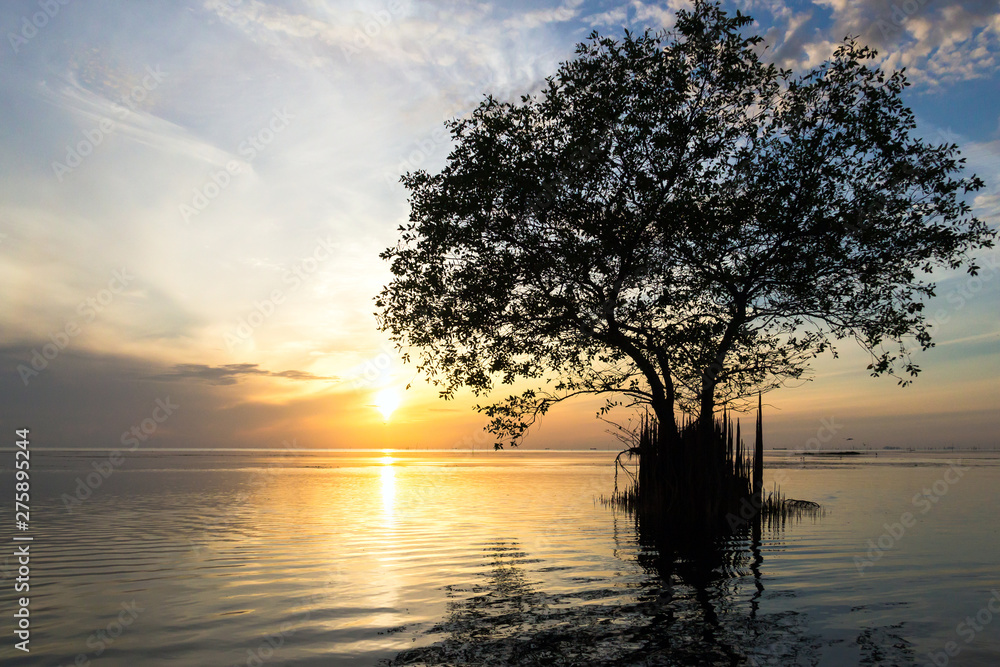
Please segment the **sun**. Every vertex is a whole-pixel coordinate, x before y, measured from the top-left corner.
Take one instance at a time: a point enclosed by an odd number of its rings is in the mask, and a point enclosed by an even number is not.
[[[374,405],[381,414],[386,422],[399,405],[401,401],[399,393],[395,388],[387,387],[376,394],[374,401]]]

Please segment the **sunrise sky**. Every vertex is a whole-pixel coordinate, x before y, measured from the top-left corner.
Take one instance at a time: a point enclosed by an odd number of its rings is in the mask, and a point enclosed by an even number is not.
[[[441,122],[469,111],[486,91],[506,100],[535,90],[594,28],[605,34],[671,26],[677,2],[321,2],[52,2],[0,3],[0,424],[6,429],[32,427],[35,447],[119,447],[124,433],[138,427],[143,447],[172,447],[436,447],[489,446],[471,396],[444,403],[396,354],[376,330],[373,297],[389,278],[378,252],[393,243],[409,209],[398,175],[413,168],[439,169],[449,150]],[[981,278],[942,273],[937,299],[930,304],[938,347],[917,357],[924,371],[912,388],[866,376],[866,357],[846,344],[839,359],[820,359],[812,383],[770,394],[764,426],[769,446],[799,448],[831,418],[838,427],[829,447],[866,442],[874,446],[996,445],[1000,422],[1000,266],[995,253],[981,257]],[[786,67],[803,68],[826,58],[845,34],[856,34],[882,52],[888,67],[906,67],[913,83],[906,96],[927,139],[957,142],[986,186],[970,203],[994,227],[1000,220],[1000,2],[834,0],[788,3],[765,1],[726,4],[754,15],[770,47],[766,56]],[[533,448],[603,447],[612,442],[587,400],[558,407],[526,441]]]

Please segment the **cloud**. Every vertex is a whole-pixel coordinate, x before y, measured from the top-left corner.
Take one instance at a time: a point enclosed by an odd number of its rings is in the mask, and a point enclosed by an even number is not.
[[[80,79],[76,71],[68,70],[54,85],[45,80],[38,85],[36,93],[40,99],[66,111],[75,118],[81,127],[95,136],[110,133],[122,136],[162,152],[173,153],[216,165],[223,165],[236,156],[204,141],[183,128],[157,115],[154,97],[161,82],[169,79],[170,73],[159,67],[149,66],[146,71],[133,75],[140,82],[145,78],[145,87],[141,83],[129,89],[129,76],[123,73],[119,77],[126,82],[98,85],[94,91]],[[109,66],[108,77],[116,74]],[[240,159],[241,166],[248,166],[244,161]]]
[[[322,71],[326,77],[342,83],[369,86],[374,82],[390,85],[398,98],[418,100],[430,93],[461,98],[464,113],[487,89],[501,97],[515,97],[537,87],[561,57],[571,52],[572,43],[566,43],[564,52],[551,54],[553,41],[564,41],[553,32],[580,15],[581,0],[569,0],[555,7],[523,11],[505,6],[464,2],[444,3],[392,2],[379,9],[363,5],[318,8],[314,6],[295,12],[252,0],[234,7],[226,2],[210,0],[204,9],[243,35],[245,39],[274,58],[311,71]],[[456,115],[454,104],[446,113]]]
[[[975,197],[973,202],[974,208],[978,216],[989,224],[996,226],[1000,226],[1000,188],[996,192],[980,194]]]
[[[557,7],[532,11],[513,17],[504,22],[504,26],[510,28],[535,28],[545,24],[566,22],[576,18],[580,13],[580,6],[583,0],[567,0]]]
[[[894,69],[905,67],[911,81],[933,87],[951,82],[992,76],[998,65],[997,55],[1000,50],[1000,0],[954,0],[950,2],[866,0],[816,0],[815,4],[829,9],[832,25],[820,25],[818,18],[789,32],[778,46],[778,63],[785,67],[810,67],[830,56],[834,47],[846,36],[858,36],[862,42],[879,50],[886,65]]]
[[[276,377],[299,381],[336,380],[337,378],[326,376],[318,376],[308,372],[296,370],[289,370],[278,372],[270,371],[260,368],[258,364],[248,363],[238,363],[215,366],[200,364],[176,364],[173,368],[173,372],[154,376],[153,379],[166,380],[176,380],[190,378],[202,380],[214,385],[232,385],[244,378],[257,376]]]
[[[283,391],[271,378],[325,379],[298,371],[269,372],[249,363],[218,367],[189,363],[168,367],[137,356],[64,350],[25,387],[17,365],[30,363],[31,349],[0,345],[0,424],[14,428],[31,428],[33,437],[41,448],[65,447],[74,448],[119,447],[124,433],[150,415],[160,401],[179,406],[142,448],[181,447],[277,447],[284,440],[296,439],[301,447],[360,445],[366,441],[357,416],[370,397],[362,391],[339,393],[324,383],[318,391],[300,392]],[[263,393],[261,387],[236,381],[244,377],[259,377],[270,384]]]
[[[813,13],[800,13],[792,15],[787,18],[787,23],[784,28],[784,34],[780,40],[780,47],[774,51],[773,58],[776,62],[783,63],[800,58],[806,45],[813,36],[814,30],[811,26],[810,21]],[[811,62],[806,66],[812,66]]]
[[[667,5],[669,9],[665,9],[657,3],[644,3],[640,0],[632,0],[631,6],[635,9],[636,21],[650,23],[652,28],[669,28],[673,26],[676,17],[676,13],[679,9],[690,8],[690,3],[682,0],[668,0]]]
[[[965,345],[972,343],[981,343],[985,342],[991,345],[984,350],[988,353],[996,354],[999,351],[995,344],[1000,341],[1000,330],[998,330],[942,341],[936,341],[936,347],[941,347],[958,344]]]
[[[659,3],[646,3],[641,0],[632,0],[628,4],[586,17],[587,21],[593,25],[606,26],[613,28],[627,27],[637,29],[663,30],[672,28],[676,19],[676,12],[681,9],[690,9],[691,3],[684,0],[668,0],[666,9]]]

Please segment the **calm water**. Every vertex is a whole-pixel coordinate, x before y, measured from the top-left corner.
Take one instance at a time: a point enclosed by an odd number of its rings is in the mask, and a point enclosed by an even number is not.
[[[3,451],[0,497],[3,513],[0,595],[3,665],[282,665],[499,664],[998,665],[1000,657],[1000,462],[994,453],[915,454],[837,459],[769,458],[767,475],[781,480],[785,495],[821,502],[827,515],[763,532],[760,542],[734,540],[696,558],[668,559],[622,514],[593,501],[613,488],[612,454],[605,452],[438,452],[288,454],[137,452],[70,510],[65,499],[108,454],[34,451],[32,460],[31,655],[13,650],[13,640],[12,475],[13,453]]]

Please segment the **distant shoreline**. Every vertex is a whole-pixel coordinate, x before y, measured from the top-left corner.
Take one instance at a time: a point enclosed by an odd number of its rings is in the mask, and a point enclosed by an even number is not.
[[[540,454],[553,453],[603,454],[619,453],[620,447],[576,449],[544,448],[516,448],[497,450],[487,447],[474,449],[462,448],[305,448],[288,449],[284,448],[223,448],[169,447],[157,448],[152,446],[132,452],[128,456],[164,454],[201,454],[234,455],[260,453],[277,453],[293,455],[361,453],[439,453],[503,454],[519,453]],[[863,456],[877,453],[898,454],[943,453],[991,453],[1000,452],[1000,446],[964,448],[949,446],[940,448],[894,448],[859,450],[808,451],[786,448],[764,449],[765,453],[773,455],[816,456]],[[110,452],[123,449],[119,447],[37,447],[32,451],[54,453]],[[10,453],[16,451],[16,447],[0,447],[0,452]]]

